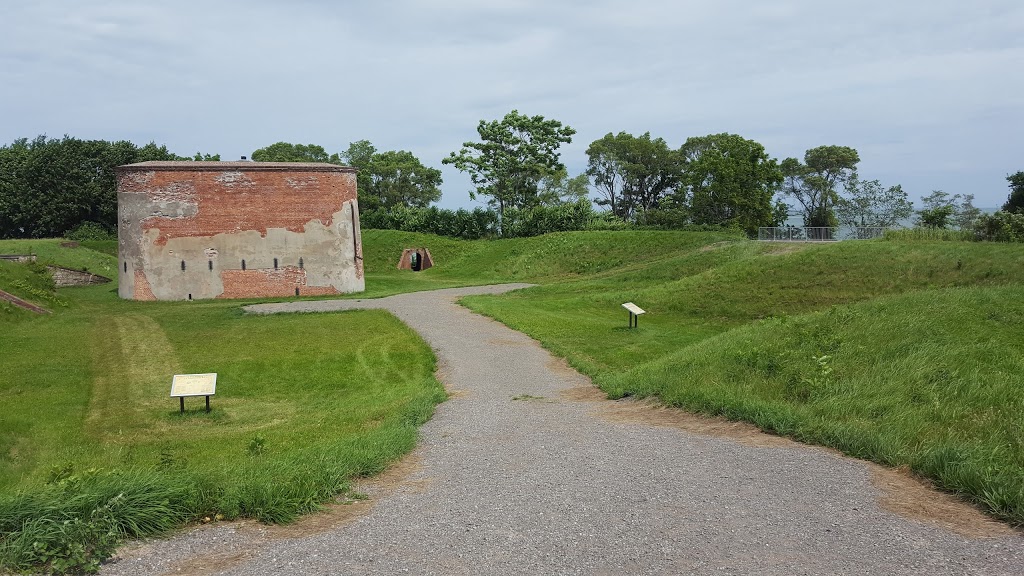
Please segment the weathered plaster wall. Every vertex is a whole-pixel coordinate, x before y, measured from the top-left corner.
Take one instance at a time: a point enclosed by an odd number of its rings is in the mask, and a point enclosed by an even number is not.
[[[118,291],[122,298],[170,300],[267,296],[316,295],[363,291],[364,284],[354,169],[326,164],[164,162],[135,164],[118,168],[120,282]]]

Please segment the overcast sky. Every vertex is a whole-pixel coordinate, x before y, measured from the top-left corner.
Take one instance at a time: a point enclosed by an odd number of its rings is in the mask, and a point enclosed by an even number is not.
[[[592,2],[489,0],[338,2],[324,0],[278,1],[30,1],[0,0],[0,143],[42,135],[162,143],[178,154],[219,153],[227,161],[278,141],[320,144],[332,153],[344,150],[352,140],[369,139],[379,150],[407,149],[431,166],[442,168],[441,159],[475,136],[478,121],[498,119],[511,110],[556,119],[578,130],[572,144],[562,148],[562,158],[573,175],[585,170],[587,144],[609,132],[652,133],[677,148],[690,136],[729,132],[759,141],[774,158],[801,157],[806,149],[827,144],[851,146],[861,152],[860,177],[903,186],[913,200],[935,189],[976,196],[977,207],[998,206],[1008,197],[1006,175],[1024,169],[1024,2],[1013,0],[756,1],[752,0]],[[445,166],[442,207],[472,206],[469,179]]]

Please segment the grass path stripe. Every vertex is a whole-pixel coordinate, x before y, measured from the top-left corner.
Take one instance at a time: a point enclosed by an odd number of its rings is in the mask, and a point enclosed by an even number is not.
[[[180,364],[173,346],[161,326],[151,317],[138,314],[128,314],[97,322],[94,328],[96,334],[110,329],[109,322],[113,323],[114,338],[96,337],[94,350],[96,370],[86,423],[88,431],[96,435],[105,436],[108,440],[141,431],[151,431],[154,422],[148,416],[155,412],[171,410],[175,405],[168,397],[171,376],[180,372]],[[119,385],[118,380],[130,381],[130,386]]]

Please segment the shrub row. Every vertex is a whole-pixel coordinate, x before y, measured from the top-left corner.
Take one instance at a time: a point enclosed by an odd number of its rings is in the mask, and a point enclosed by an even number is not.
[[[366,228],[392,230],[430,234],[465,239],[480,239],[500,237],[522,237],[535,236],[550,232],[588,230],[599,217],[588,200],[573,203],[529,208],[507,208],[502,219],[496,211],[480,208],[451,210],[434,207],[421,208],[413,207],[396,207],[389,210],[367,210],[360,215],[361,225]]]
[[[908,229],[887,230],[884,237],[888,240],[913,241],[978,241],[1011,242],[1019,243],[1024,242],[1024,214],[999,211],[991,214],[982,214],[975,223],[972,228],[959,230],[940,228],[917,227]]]
[[[1024,213],[1014,213],[999,211],[992,214],[986,214],[981,216],[975,225],[974,230],[975,240],[981,240],[1007,242],[1024,242]]]
[[[554,205],[543,205],[530,208],[506,208],[502,219],[496,211],[482,208],[450,210],[437,208],[396,207],[389,210],[368,210],[360,213],[361,226],[368,229],[393,230],[431,234],[471,240],[479,239],[529,237],[555,232],[595,230],[666,229],[697,231],[722,231],[720,226],[692,225],[685,213],[678,211],[653,209],[644,214],[643,224],[624,221],[609,212],[596,212],[590,200]]]

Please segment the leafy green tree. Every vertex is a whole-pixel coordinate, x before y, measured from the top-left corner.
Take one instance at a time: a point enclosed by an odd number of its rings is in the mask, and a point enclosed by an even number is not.
[[[981,214],[979,209],[973,206],[974,195],[969,194],[965,195],[956,194],[952,195],[940,190],[935,190],[929,195],[922,198],[923,208],[917,212],[918,219],[916,224],[921,227],[942,229],[953,227],[965,230],[971,229],[978,220]]]
[[[539,205],[548,206],[576,203],[582,200],[587,200],[589,193],[589,180],[586,174],[581,174],[570,178],[566,169],[561,169],[544,176],[539,183],[538,194]]]
[[[360,193],[370,190],[371,185],[371,181],[369,169],[377,150],[368,140],[360,140],[350,144],[347,150],[340,155],[341,159],[351,166],[359,169],[357,176],[357,186]]]
[[[760,143],[732,134],[723,133],[687,139],[680,151],[684,161],[682,177],[683,191],[688,195],[690,216],[694,224],[738,227],[750,235],[756,235],[758,227],[776,225],[773,200],[783,181],[783,175],[776,160],[769,157]]]
[[[913,205],[899,184],[885,189],[878,180],[861,181],[855,172],[845,183],[845,195],[839,198],[836,207],[836,212],[840,223],[852,227],[891,227],[910,217],[913,212]]]
[[[166,145],[158,145],[153,141],[141,147],[137,148],[133,162],[156,161],[182,161],[190,159],[175,154],[167,149]],[[120,144],[124,146],[125,151],[135,148],[133,143],[126,141],[122,141],[114,144],[115,145]]]
[[[25,200],[23,186],[24,176],[31,152],[27,139],[22,138],[9,145],[0,148],[0,238],[10,238],[25,237],[25,227],[27,215],[22,204]]]
[[[624,194],[627,199],[627,204],[635,207],[637,220],[643,221],[647,212],[657,208],[662,200],[676,191],[680,185],[683,166],[681,156],[677,150],[670,149],[665,141],[661,138],[652,139],[648,132],[639,137],[627,139],[623,163],[626,177],[624,181]]]
[[[24,138],[0,149],[0,237],[59,237],[87,222],[92,222],[111,232],[117,228],[116,166],[151,160],[184,160],[164,147],[151,142],[141,148],[128,141],[111,142],[96,140],[87,141],[65,136],[61,139],[49,139],[44,135],[30,141]]]
[[[221,159],[220,154],[205,154],[198,151],[192,159],[194,161],[220,161]]]
[[[597,201],[598,205],[608,206],[615,215],[626,221],[643,218],[646,213],[658,207],[659,203],[679,187],[682,174],[682,158],[678,151],[670,149],[662,138],[652,138],[649,132],[637,137],[621,131],[617,136],[610,133],[590,145],[587,150],[588,160],[588,173],[601,197]]]
[[[627,205],[624,196],[625,179],[624,156],[624,139],[633,137],[624,132],[620,132],[618,136],[609,133],[602,138],[591,143],[586,152],[588,159],[588,167],[585,173],[592,181],[599,195],[596,203],[601,206],[607,206],[612,214],[624,221],[628,220],[632,211],[632,207]]]
[[[507,206],[522,208],[534,206],[539,202],[537,195],[539,182],[543,177],[565,167],[560,163],[558,150],[562,143],[570,143],[575,130],[556,120],[548,120],[541,116],[520,115],[517,110],[513,110],[501,120],[488,122],[481,120],[477,128],[480,142],[465,142],[460,151],[451,153],[443,162],[469,174],[476,190],[470,193],[472,200],[481,195],[490,197],[489,204],[496,206],[501,218]]]
[[[49,139],[44,135],[31,140],[21,138],[8,146],[0,147],[0,237],[30,237],[61,236],[88,223],[112,233],[117,228],[116,167],[120,165],[153,160],[186,160],[153,142],[140,147],[126,141],[110,142],[99,140],[86,141],[66,136],[61,139]]]
[[[322,146],[311,144],[305,145],[279,142],[256,150],[251,155],[252,160],[262,162],[298,162],[342,164],[339,154],[328,154]]]
[[[359,169],[357,180],[361,205],[368,209],[389,209],[399,206],[424,207],[440,199],[441,195],[442,174],[439,170],[424,166],[418,158],[408,151],[395,151],[377,152],[375,147],[366,139],[350,144],[349,149],[340,156],[351,165]]]
[[[833,227],[838,223],[833,209],[838,201],[837,186],[850,178],[855,171],[860,159],[857,151],[853,148],[841,146],[821,146],[806,151],[803,164],[795,158],[787,158],[779,165],[785,178],[783,189],[784,193],[795,198],[803,208],[804,222],[805,226],[821,227]]]
[[[1018,171],[1017,173],[1007,176],[1007,180],[1011,191],[1006,202],[1001,209],[1006,212],[1024,214],[1024,171]]]
[[[955,206],[948,193],[939,190],[935,190],[929,195],[922,198],[923,208],[916,212],[918,216],[917,225],[921,227],[943,229],[949,227],[953,215],[955,211]]]
[[[981,210],[973,205],[974,197],[973,193],[972,194],[959,195],[958,201],[955,205],[956,209],[953,218],[954,223],[957,228],[961,230],[968,230],[972,229],[981,217]]]

